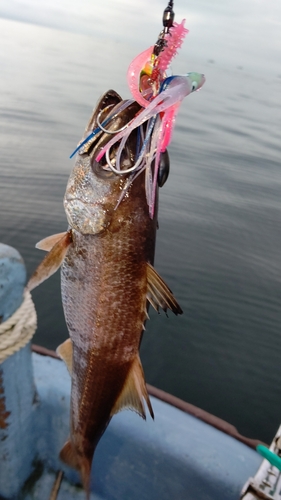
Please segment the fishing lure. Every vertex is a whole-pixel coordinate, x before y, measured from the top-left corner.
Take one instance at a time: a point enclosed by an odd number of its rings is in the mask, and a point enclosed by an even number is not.
[[[119,130],[110,131],[105,127],[116,118],[117,113],[110,113],[110,109],[102,110],[97,120],[98,127],[81,143],[77,147],[71,155],[71,159],[78,150],[81,155],[87,146],[101,131],[113,134],[113,136],[97,155],[96,159],[99,163],[104,156],[106,160],[105,170],[110,170],[117,175],[130,175],[117,204],[116,209],[125,195],[130,185],[141,172],[145,171],[146,195],[150,217],[153,218],[154,212],[157,182],[161,157],[165,152],[170,142],[175,122],[175,118],[182,100],[192,92],[200,89],[205,81],[204,75],[197,73],[188,73],[184,75],[167,76],[166,72],[172,60],[181,46],[188,31],[184,26],[185,19],[179,24],[174,22],[173,1],[169,1],[168,5],[163,14],[163,28],[155,45],[142,52],[130,63],[127,74],[127,81],[133,100],[125,101],[117,112],[119,113],[136,101],[142,108],[132,120]],[[129,136],[135,129],[137,133],[137,154],[135,164],[129,168],[121,170],[121,158]],[[113,161],[110,156],[110,150],[115,144],[115,153]],[[108,111],[106,118],[100,123],[101,115],[104,115]]]

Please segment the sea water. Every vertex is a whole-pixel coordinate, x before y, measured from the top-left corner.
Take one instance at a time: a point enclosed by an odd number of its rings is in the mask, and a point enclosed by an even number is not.
[[[175,2],[176,20],[187,17],[187,26],[192,29],[172,66],[174,74],[190,71],[205,72],[206,82],[202,91],[189,96],[181,106],[169,152],[171,164],[170,178],[160,192],[159,226],[155,267],[173,291],[184,312],[182,317],[158,315],[151,311],[141,350],[147,381],[233,423],[240,432],[269,442],[277,429],[281,416],[281,333],[280,219],[281,215],[280,59],[280,40],[274,36],[280,26],[280,7],[277,2],[253,2],[208,2]],[[24,258],[30,275],[45,254],[34,248],[35,243],[46,236],[66,230],[67,225],[62,203],[66,183],[74,162],[69,156],[76,146],[99,96],[112,87],[125,98],[130,97],[126,82],[127,65],[138,53],[154,43],[161,28],[161,17],[165,5],[159,1],[149,10],[149,2],[134,6],[121,2],[106,1],[94,13],[89,2],[57,4],[53,2],[33,4],[27,0],[0,7],[0,152],[0,241],[16,247]],[[60,296],[58,273],[32,292],[38,313],[38,327],[34,342],[53,349],[67,337]]]

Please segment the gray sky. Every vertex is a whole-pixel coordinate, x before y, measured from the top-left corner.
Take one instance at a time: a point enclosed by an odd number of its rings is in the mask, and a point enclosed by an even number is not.
[[[262,71],[272,71],[276,74],[281,73],[281,0],[174,0],[176,19],[179,23],[182,18],[186,18],[186,26],[190,31],[188,37],[197,48],[196,56],[208,59],[214,59],[216,63],[239,65],[243,67],[248,66],[258,68]],[[156,35],[161,28],[162,13],[167,3],[160,0],[143,0],[136,2],[129,0],[104,0],[100,1],[88,0],[0,0],[0,17],[32,23],[78,33],[95,37],[109,37],[145,48],[154,43]]]

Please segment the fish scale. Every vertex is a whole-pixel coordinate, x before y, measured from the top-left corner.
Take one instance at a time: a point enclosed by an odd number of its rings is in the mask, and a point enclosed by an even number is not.
[[[87,442],[92,442],[89,453],[92,457],[98,439],[92,439],[92,435],[99,435],[111,418],[112,409],[123,387],[131,366],[138,352],[145,316],[147,285],[146,262],[153,262],[154,253],[156,224],[149,216],[145,195],[144,173],[133,184],[129,198],[124,200],[113,214],[109,229],[99,235],[82,235],[73,230],[73,243],[61,267],[62,299],[69,332],[73,345],[74,358],[73,369],[72,388],[71,405],[73,428],[88,436]],[[88,415],[92,416],[86,432],[81,422],[89,421]],[[99,405],[102,396],[103,406]]]
[[[101,132],[86,151],[82,150],[78,155],[67,185],[64,201],[64,205],[69,225],[68,231],[44,239],[36,246],[49,252],[28,282],[28,290],[32,289],[51,275],[61,266],[61,284],[63,308],[70,337],[56,350],[67,364],[71,377],[70,435],[60,453],[60,457],[64,462],[80,471],[83,484],[89,499],[91,466],[95,449],[113,415],[126,408],[134,409],[141,417],[146,418],[145,402],[153,418],[153,412],[147,391],[139,354],[139,349],[147,314],[148,300],[156,310],[169,308],[176,314],[182,314],[181,309],[170,290],[152,266],[154,258],[157,221],[158,195],[158,185],[156,191],[154,217],[150,215],[146,192],[146,174],[144,170],[137,176],[128,173],[124,176],[108,171],[104,158],[98,163],[96,159],[100,150],[112,137],[108,132]],[[119,126],[130,122],[139,110],[139,105],[134,102],[123,108],[121,98],[114,91],[110,91],[101,98],[85,132],[84,138],[97,126],[97,116],[110,101],[116,108],[116,119]],[[137,133],[131,132],[120,160],[125,170],[135,162]],[[120,194],[125,189],[125,194],[120,201]]]

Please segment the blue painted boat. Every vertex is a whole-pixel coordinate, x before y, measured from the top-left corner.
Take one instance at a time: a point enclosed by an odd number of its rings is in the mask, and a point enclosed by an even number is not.
[[[259,442],[241,436],[233,426],[201,410],[148,385],[155,414],[155,421],[149,419],[145,422],[131,411],[122,412],[114,417],[99,444],[95,457],[92,473],[92,500],[149,500],[153,499],[170,500],[239,500],[244,483],[243,499],[248,500],[263,498],[280,498],[280,488],[271,486],[280,482],[280,471],[261,458],[254,449]],[[3,338],[12,335],[13,328],[5,331],[5,325],[21,309],[25,278],[24,263],[16,250],[0,244],[0,315],[3,319],[0,329],[0,498],[7,500],[41,500],[53,498],[60,500],[85,499],[78,474],[61,463],[58,458],[59,451],[68,436],[69,424],[70,378],[64,363],[57,358],[55,353],[31,344],[27,334],[25,345],[15,346],[13,353],[5,357],[8,348],[3,345]],[[59,471],[64,471],[64,476],[57,493],[52,489]],[[260,466],[258,482],[246,483],[250,477],[255,475]],[[271,450],[278,454],[278,448],[275,439]]]

